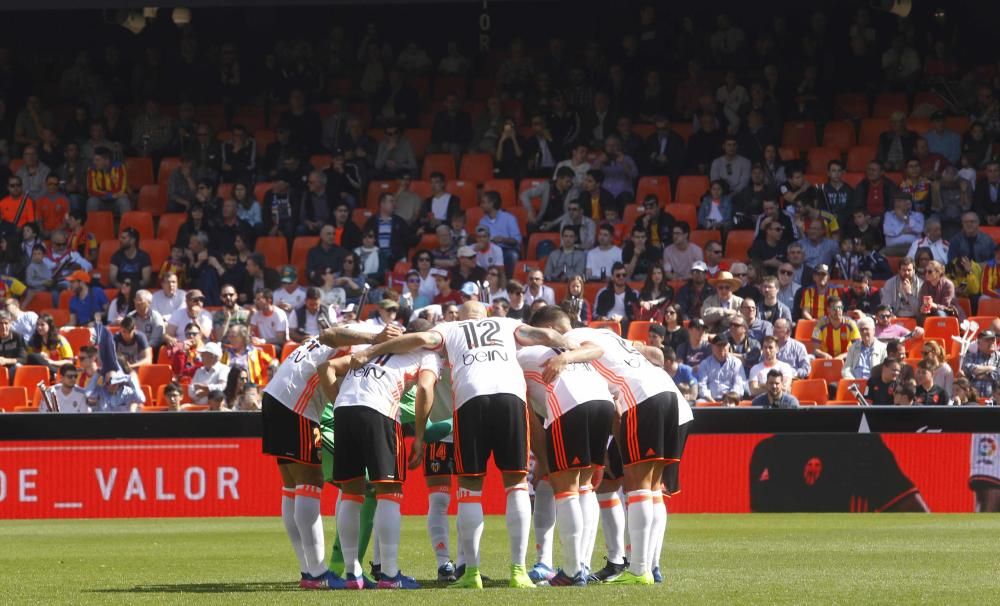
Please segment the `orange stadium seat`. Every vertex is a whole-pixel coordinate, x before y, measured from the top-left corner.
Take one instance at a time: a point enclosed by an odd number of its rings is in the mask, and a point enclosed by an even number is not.
[[[145,185],[141,188],[138,199],[137,210],[151,213],[154,216],[160,216],[165,213],[166,206],[161,204],[161,200],[159,192],[159,186],[154,184],[149,185]]]
[[[873,118],[889,118],[893,113],[898,112],[907,113],[908,109],[908,104],[906,95],[902,93],[881,93],[876,96],[872,113]]]
[[[54,307],[55,305],[50,291],[39,291],[34,294],[29,304],[23,307],[25,311],[32,311],[39,312],[44,309]]]
[[[49,385],[50,370],[47,366],[25,365],[19,367],[16,372],[11,386],[18,387],[22,387],[26,389],[29,397],[33,397],[39,382]]]
[[[650,328],[653,323],[652,321],[648,321],[634,320],[629,324],[629,328],[627,334],[627,339],[646,343],[649,334]]]
[[[732,230],[727,235],[725,243],[725,253],[728,258],[744,260],[748,259],[748,252],[754,240],[754,232],[751,230]]]
[[[480,183],[493,179],[494,176],[493,155],[484,153],[474,153],[470,154],[466,154],[462,157],[459,175],[464,180]]]
[[[70,313],[67,308],[51,308],[42,310],[39,314],[44,313],[51,315],[55,324],[61,326],[68,325],[70,320]],[[68,299],[67,304],[68,306]]]
[[[823,405],[829,400],[827,382],[822,379],[797,379],[792,382],[791,393],[793,395],[801,401],[813,401],[819,405]]]
[[[296,267],[299,277],[300,284],[304,285],[308,284],[308,277],[305,270],[308,252],[319,244],[319,236],[297,236],[293,242],[290,260],[290,264]]]
[[[693,230],[697,228],[697,206],[689,204],[669,203],[665,210],[674,218],[676,222],[685,222]]]
[[[153,216],[150,212],[142,211],[130,211],[122,214],[119,228],[119,232],[129,227],[136,229],[140,237],[140,248],[143,240],[154,239]]]
[[[841,150],[831,147],[816,147],[808,149],[807,156],[807,172],[819,175],[825,175],[827,171],[827,164],[832,160],[841,160]]]
[[[90,329],[86,327],[65,327],[59,331],[67,340],[75,353],[79,353],[81,347],[93,344],[93,335]]]
[[[959,320],[955,317],[945,317],[929,316],[924,321],[924,339],[939,338],[945,339],[945,343],[951,343],[951,336],[958,336],[960,333]]]
[[[843,93],[835,95],[834,106],[835,117],[839,118],[855,120],[869,117],[869,104],[867,94],[863,93]]]
[[[460,179],[456,180],[448,181],[445,188],[447,192],[459,198],[460,202],[460,207],[464,210],[478,205],[477,186],[476,182]]]
[[[621,334],[621,326],[619,321],[613,320],[606,320],[600,321],[592,321],[588,323],[588,327],[597,329],[606,328],[611,330],[620,336]]]
[[[854,173],[860,173],[863,175],[867,168],[868,163],[876,158],[877,152],[877,147],[862,145],[852,147],[847,151],[846,164],[847,171]]]
[[[690,235],[690,242],[704,249],[708,242],[714,240],[721,242],[721,235],[719,230],[704,230],[694,229]]]
[[[856,135],[854,126],[852,122],[847,120],[840,120],[827,123],[823,132],[822,144],[824,147],[837,149],[843,152],[856,144]]]
[[[437,153],[433,154],[428,154],[424,159],[421,179],[428,180],[433,172],[439,172],[443,174],[446,180],[454,180],[457,176],[454,157],[451,153]]]
[[[702,196],[709,190],[709,181],[708,177],[699,175],[685,175],[679,177],[676,191],[676,201],[682,203],[697,205],[700,201]]]
[[[643,201],[647,195],[651,194],[656,195],[661,207],[671,201],[671,195],[670,182],[668,177],[660,176],[644,176],[639,179],[635,197],[637,202]]]
[[[276,269],[283,265],[288,264],[288,249],[287,242],[284,236],[264,236],[257,239],[255,249],[258,252],[263,254],[266,260],[268,267]]]
[[[149,254],[152,268],[153,274],[156,275],[165,261],[170,257],[170,251],[173,243],[169,241],[160,239],[149,239],[141,242],[141,248]]]
[[[880,135],[889,130],[889,120],[886,118],[869,118],[863,120],[861,124],[861,129],[859,135],[859,144],[866,146],[877,146]]]
[[[137,367],[136,370],[140,384],[150,386],[154,392],[158,392],[159,388],[173,381],[173,371],[169,365],[161,364],[150,364]]]
[[[102,242],[106,240],[112,240],[116,239],[116,235],[114,225],[114,217],[112,212],[108,211],[94,211],[87,214],[87,220],[84,228],[86,232],[93,233],[98,242]]]
[[[182,213],[167,213],[160,216],[157,228],[157,238],[168,241],[172,244],[176,242],[180,228],[187,220],[186,214]]]
[[[153,176],[153,167],[151,159],[147,157],[128,157],[125,161],[128,187],[133,191],[138,191],[142,188],[148,185],[152,185],[156,183]]]
[[[0,387],[0,411],[13,412],[20,407],[28,406],[28,391],[26,387],[18,385],[16,386],[4,386]]]
[[[492,179],[483,183],[483,191],[495,191],[500,194],[502,202],[501,207],[509,212],[513,212],[514,207],[518,206],[513,179]]]
[[[804,150],[817,146],[817,138],[815,121],[801,121],[799,122],[789,122],[784,125],[781,146],[784,147],[799,150]]]
[[[811,368],[808,379],[822,379],[830,384],[838,382],[841,379],[844,362],[842,359],[813,359],[811,363]]]
[[[161,157],[157,174],[157,183],[163,186],[162,190],[165,197],[167,183],[172,172],[180,166],[180,157]]]
[[[536,260],[542,258],[538,253],[539,245],[546,241],[551,243],[551,251],[560,247],[560,235],[555,233],[534,233],[529,238],[527,244],[527,259],[532,260]]]

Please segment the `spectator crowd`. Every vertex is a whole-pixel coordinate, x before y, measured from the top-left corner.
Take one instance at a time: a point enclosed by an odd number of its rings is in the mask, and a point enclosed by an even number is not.
[[[747,31],[721,13],[708,32],[688,17],[672,23],[652,5],[642,5],[635,23],[610,44],[549,38],[539,45],[516,37],[500,51],[473,57],[452,41],[434,62],[420,39],[404,43],[371,26],[356,33],[336,25],[323,41],[276,41],[258,73],[232,42],[202,50],[195,30],[182,29],[176,58],[166,62],[157,47],[128,61],[113,50],[80,52],[53,84],[0,78],[0,367],[0,384],[14,388],[0,410],[259,410],[260,390],[287,353],[326,327],[345,322],[404,323],[413,315],[454,321],[457,305],[472,298],[485,302],[493,315],[527,319],[542,305],[560,305],[580,325],[600,326],[662,349],[665,369],[693,403],[787,408],[812,403],[930,405],[993,403],[1000,394],[1000,158],[994,153],[1000,132],[1000,71],[950,49],[956,29],[947,23],[873,16],[865,7],[848,16],[811,12],[792,28],[782,15],[760,31]],[[109,371],[99,349],[105,328],[111,331],[118,368]],[[10,50],[0,49],[0,71],[14,75]]]

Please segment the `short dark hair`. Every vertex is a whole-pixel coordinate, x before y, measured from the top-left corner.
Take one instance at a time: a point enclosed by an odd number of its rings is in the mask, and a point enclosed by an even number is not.
[[[443,181],[447,180],[446,179],[445,176],[442,172],[438,171],[434,171],[429,175],[429,179],[433,180],[434,179],[439,179]]]
[[[766,378],[769,379],[775,377],[782,378],[782,380],[784,376],[781,370],[775,369],[773,369],[767,372]]]
[[[180,385],[174,382],[170,382],[165,385],[164,390],[164,395],[166,396],[175,393],[182,394],[183,391]]]
[[[135,327],[135,322],[134,317],[128,316],[123,317],[120,323],[120,328],[124,331],[132,331]]]
[[[491,205],[493,209],[500,209],[502,204],[502,199],[499,193],[495,191],[484,191],[482,194],[482,199],[488,201]]]
[[[322,299],[322,293],[319,288],[315,287],[316,286],[312,286],[306,289],[306,299]]]
[[[529,323],[533,326],[538,326],[542,324],[549,324],[557,322],[563,319],[569,320],[569,316],[561,307],[552,305],[546,305],[533,312]]]
[[[95,157],[98,156],[105,158],[110,158],[112,154],[111,155],[111,150],[107,147],[103,146],[99,146],[94,150],[93,154]]]
[[[566,166],[562,166],[556,170],[556,179],[565,178],[575,178],[575,172],[570,168]]]
[[[586,174],[591,177],[599,184],[603,183],[605,177],[603,171],[596,169],[588,170]]]

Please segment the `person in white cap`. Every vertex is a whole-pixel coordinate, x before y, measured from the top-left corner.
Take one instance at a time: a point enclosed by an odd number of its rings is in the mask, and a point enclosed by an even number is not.
[[[188,388],[192,402],[196,404],[208,404],[208,394],[215,389],[224,390],[228,379],[229,367],[219,362],[222,356],[221,346],[217,343],[210,342],[197,349],[202,361],[202,366],[196,371]]]
[[[473,282],[477,284],[485,280],[485,270],[477,265],[477,252],[472,246],[462,246],[457,250],[458,262],[458,266],[450,272],[451,274],[450,281],[452,290],[461,290],[461,287],[467,282]]]
[[[476,283],[472,282],[465,282],[459,291],[462,297],[463,302],[471,300],[478,300],[480,289]]]

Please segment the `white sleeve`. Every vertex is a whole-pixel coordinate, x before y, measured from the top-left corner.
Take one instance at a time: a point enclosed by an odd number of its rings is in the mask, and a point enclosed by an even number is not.
[[[420,360],[420,371],[432,371],[436,376],[440,377],[440,357],[432,351],[428,350],[423,350],[423,354]]]

